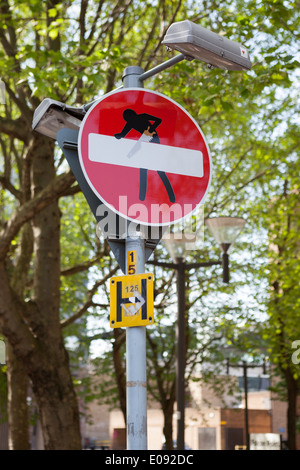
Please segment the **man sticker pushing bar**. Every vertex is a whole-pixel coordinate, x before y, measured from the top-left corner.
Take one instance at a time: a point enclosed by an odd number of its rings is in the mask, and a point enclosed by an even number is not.
[[[133,128],[142,135],[127,155],[130,159],[139,149],[142,142],[160,143],[159,137],[156,130],[157,128],[163,121],[159,118],[145,113],[137,114],[133,109],[126,109],[123,113],[123,117],[126,122],[121,132],[113,135],[118,139],[124,138]],[[147,190],[147,168],[140,168],[140,183],[139,198],[141,201],[145,201]],[[157,170],[157,172],[161,179],[166,189],[170,202],[174,203],[176,199],[172,186],[165,172]]]

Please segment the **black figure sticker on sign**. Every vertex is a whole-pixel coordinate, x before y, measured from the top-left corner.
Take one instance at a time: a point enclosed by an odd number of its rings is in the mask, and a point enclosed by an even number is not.
[[[140,138],[127,156],[130,158],[139,150],[140,142],[150,142],[159,144],[160,142],[158,134],[156,130],[158,126],[162,123],[162,119],[145,113],[137,114],[133,109],[126,109],[123,113],[123,117],[126,122],[121,132],[114,134],[117,139],[123,138],[133,129],[141,134]],[[140,185],[139,198],[142,202],[145,200],[147,191],[147,169],[141,167],[140,172]],[[157,171],[166,189],[170,202],[174,203],[176,199],[172,186],[165,172],[163,171]]]

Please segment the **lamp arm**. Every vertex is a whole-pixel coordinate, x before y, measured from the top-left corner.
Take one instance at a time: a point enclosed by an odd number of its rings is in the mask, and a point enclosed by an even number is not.
[[[188,264],[184,263],[185,267],[185,269],[193,269],[203,267],[207,267],[217,265],[221,265],[222,261],[217,260],[219,261],[211,261],[195,263]],[[154,261],[147,261],[147,264],[151,264],[154,265],[173,269],[177,269],[178,263],[170,263]]]
[[[172,58],[145,72],[140,75],[139,78],[140,81],[143,81],[170,67],[185,59],[190,59],[185,55],[181,53],[181,54],[177,55]]]
[[[216,265],[221,265],[222,263],[222,261],[217,260],[215,261],[211,261],[195,263],[188,264],[186,267],[187,269],[191,269],[203,267],[208,267]]]
[[[151,264],[157,266],[173,269],[177,269],[177,266],[179,266],[175,263],[158,262],[156,262],[158,261],[147,261],[147,264]]]

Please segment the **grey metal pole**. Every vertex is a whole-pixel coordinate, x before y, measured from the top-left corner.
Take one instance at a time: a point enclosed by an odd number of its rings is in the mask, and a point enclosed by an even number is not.
[[[130,66],[125,69],[122,77],[123,81],[123,84],[124,88],[130,88],[139,87],[143,88],[143,83],[140,79],[140,76],[144,73],[144,69],[138,66]]]
[[[184,450],[185,446],[185,360],[186,351],[185,336],[186,332],[185,323],[186,325],[185,316],[185,261],[181,258],[177,258],[177,284],[178,306],[177,331],[176,333],[177,343],[176,380],[177,419],[177,450]]]
[[[147,450],[147,390],[146,367],[146,331],[144,326],[138,326],[136,327],[128,327],[126,330],[126,376],[127,380],[126,385],[127,395],[126,393],[127,405],[127,450]],[[128,258],[128,253],[136,252],[136,274],[144,273],[145,258],[144,249],[144,240],[137,232],[136,236],[131,235],[131,237],[126,239],[126,263]]]
[[[126,332],[126,373],[127,431],[127,450],[147,450],[147,390],[146,367],[146,330],[144,326],[127,327]],[[128,274],[128,257],[131,253],[135,253],[135,274],[141,274],[145,272],[145,242],[139,231],[127,234],[125,249],[126,271]],[[142,68],[135,66],[130,66],[125,69],[123,76],[123,83],[125,88],[136,87],[143,87],[142,82],[139,81],[139,76],[144,72]]]

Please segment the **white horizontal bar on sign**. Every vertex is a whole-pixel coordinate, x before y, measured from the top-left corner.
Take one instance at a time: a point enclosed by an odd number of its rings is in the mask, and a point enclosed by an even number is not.
[[[143,168],[151,170],[197,177],[203,177],[203,156],[202,151],[164,145],[156,143],[144,142],[143,137],[137,141],[124,138],[118,139],[112,136],[90,133],[88,137],[88,157],[91,161],[135,168]]]

